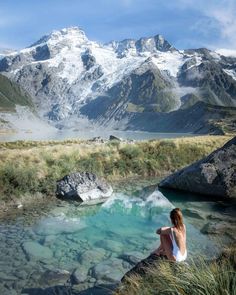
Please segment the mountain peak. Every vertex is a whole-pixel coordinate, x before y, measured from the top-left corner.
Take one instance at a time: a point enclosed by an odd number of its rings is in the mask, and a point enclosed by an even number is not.
[[[162,35],[158,34],[157,35],[150,37],[142,37],[138,39],[125,39],[121,41],[113,41],[107,44],[111,45],[118,54],[121,57],[125,56],[128,52],[132,52],[139,53],[148,52],[153,53],[157,51],[165,52],[170,51],[174,51],[176,50]]]
[[[52,43],[56,43],[62,41],[66,39],[75,40],[78,42],[83,42],[88,40],[86,36],[84,31],[80,28],[75,26],[73,27],[64,28],[59,30],[54,30],[49,34],[44,36],[30,46],[31,47],[39,45],[43,43],[48,43],[48,42]]]

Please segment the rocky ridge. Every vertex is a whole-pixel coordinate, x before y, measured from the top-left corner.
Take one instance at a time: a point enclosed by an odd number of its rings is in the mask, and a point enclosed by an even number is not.
[[[236,59],[232,57],[225,57],[216,52],[205,49],[187,50],[181,51],[176,49],[161,35],[137,40],[129,39],[102,44],[88,39],[83,30],[75,26],[57,31],[45,36],[27,48],[7,55],[0,60],[0,72],[17,82],[30,93],[39,114],[49,120],[56,126],[71,126],[83,118],[94,124],[102,125],[106,124],[112,127],[122,129],[129,127],[130,117],[137,115],[143,117],[153,114],[158,117],[162,114],[170,114],[174,111],[188,108],[200,101],[214,106],[229,107],[233,109],[236,107],[236,73],[235,69]],[[138,123],[133,129],[139,129]],[[156,129],[160,126],[158,121]],[[146,130],[150,128],[150,123]]]

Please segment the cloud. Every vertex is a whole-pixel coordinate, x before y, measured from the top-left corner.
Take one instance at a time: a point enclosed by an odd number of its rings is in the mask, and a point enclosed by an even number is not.
[[[208,13],[216,20],[217,20],[220,25],[220,28],[221,36],[229,42],[229,45],[234,46],[232,47],[236,48],[236,2],[233,3],[232,3],[227,7],[221,8],[223,7],[217,7]]]
[[[196,23],[192,25],[191,29],[205,36],[209,35],[217,31],[219,34],[218,38],[215,41],[215,48],[219,47],[219,42],[221,42],[232,48],[236,48],[236,0],[198,0],[197,2],[194,0],[178,0],[174,3],[178,5],[179,9],[185,9],[187,10],[192,9],[200,12],[202,16]]]
[[[221,48],[223,49],[217,49],[216,52],[220,54],[225,56],[236,57],[236,50],[231,49],[227,49]]]

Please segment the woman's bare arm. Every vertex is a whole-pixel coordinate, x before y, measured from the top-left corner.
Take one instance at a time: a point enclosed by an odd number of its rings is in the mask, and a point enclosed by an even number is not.
[[[171,227],[162,227],[158,229],[157,229],[156,233],[160,235],[160,234],[167,235],[171,234]]]

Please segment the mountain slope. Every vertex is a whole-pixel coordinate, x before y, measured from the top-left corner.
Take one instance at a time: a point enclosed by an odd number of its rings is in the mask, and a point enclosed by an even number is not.
[[[138,40],[128,39],[121,41],[114,41],[107,44],[100,44],[94,41],[90,41],[82,30],[77,27],[73,27],[54,32],[42,38],[29,47],[18,52],[7,55],[0,62],[0,72],[14,80],[30,93],[37,110],[41,117],[45,117],[58,127],[77,125],[81,118],[89,119],[92,124],[117,126],[124,129],[133,124],[128,120],[152,116],[160,118],[163,126],[167,126],[163,121],[176,116],[176,112],[190,113],[193,106],[200,101],[209,105],[236,108],[236,59],[223,56],[215,52],[202,48],[202,49],[179,51],[160,35],[148,38],[142,38]],[[145,129],[150,131],[153,127],[151,123],[144,123]],[[192,118],[186,118],[186,123]]]
[[[33,104],[31,99],[28,93],[21,88],[18,84],[10,80],[6,77],[0,74],[0,111],[15,111],[15,109],[16,105],[27,106],[31,108],[33,108]]]

